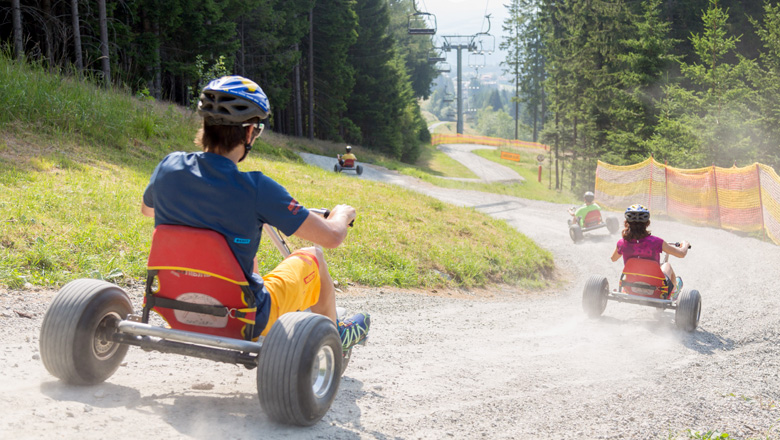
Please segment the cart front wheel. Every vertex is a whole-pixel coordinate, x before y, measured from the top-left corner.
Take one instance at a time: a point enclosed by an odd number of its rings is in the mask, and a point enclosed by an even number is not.
[[[613,217],[607,217],[606,222],[607,228],[610,233],[610,234],[614,234],[618,232],[619,228],[619,222],[617,218]]]
[[[607,279],[602,276],[591,276],[588,280],[583,291],[582,305],[585,312],[589,318],[595,318],[600,316],[605,310],[608,300],[609,288]]]
[[[570,236],[574,243],[576,243],[582,240],[583,238],[583,233],[581,227],[579,226],[580,225],[575,223],[570,226],[569,231]]]

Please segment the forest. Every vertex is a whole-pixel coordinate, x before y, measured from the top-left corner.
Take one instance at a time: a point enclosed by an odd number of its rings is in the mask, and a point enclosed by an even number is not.
[[[758,161],[780,170],[780,6],[776,0],[509,0],[505,4],[510,16],[503,22],[499,47],[507,56],[501,67],[511,86],[476,93],[467,115],[481,134],[550,144],[555,187],[561,188],[565,173],[574,191],[592,187],[597,160],[618,164],[632,164],[652,156],[677,168],[742,166]],[[169,100],[191,108],[206,80],[232,72],[258,81],[272,102],[271,128],[278,133],[357,144],[406,162],[414,162],[430,137],[419,104],[429,98],[441,119],[451,119],[454,83],[439,73],[428,59],[434,37],[407,33],[407,17],[417,9],[414,0],[30,0],[0,0],[0,38],[6,53],[61,73],[124,89],[142,98]]]
[[[420,155],[420,144],[431,140],[417,100],[428,97],[430,84],[438,72],[426,61],[432,39],[407,33],[407,15],[414,10],[413,0],[67,0],[0,1],[0,40],[8,53],[20,60],[38,63],[53,71],[127,90],[142,98],[172,101],[193,108],[201,88],[211,79],[226,74],[238,74],[257,81],[268,95],[272,105],[271,128],[278,133],[357,144],[410,163]]]
[[[550,144],[556,187],[561,187],[563,173],[571,173],[573,190],[592,187],[597,160],[615,164],[633,164],[652,156],[677,168],[746,166],[757,161],[780,170],[780,6],[774,1],[704,0],[513,0],[507,3],[510,15],[504,23],[501,47],[508,53],[503,66],[514,86],[513,103],[519,110],[519,121],[531,128],[532,140]]]

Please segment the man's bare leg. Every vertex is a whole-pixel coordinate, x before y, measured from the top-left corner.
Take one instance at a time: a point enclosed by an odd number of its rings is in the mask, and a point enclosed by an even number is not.
[[[319,263],[319,272],[321,284],[319,299],[317,303],[310,308],[311,311],[328,317],[337,325],[337,320],[335,296],[335,289],[333,281],[329,273],[322,250],[318,247],[311,247],[303,250],[309,251],[314,253]]]

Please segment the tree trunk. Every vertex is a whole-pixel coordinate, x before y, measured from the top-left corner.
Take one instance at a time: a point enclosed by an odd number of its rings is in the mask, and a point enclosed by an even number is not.
[[[153,30],[157,39],[157,44],[155,47],[155,64],[154,83],[152,92],[152,96],[159,100],[162,99],[163,88],[162,87],[162,66],[161,41],[159,21],[159,18],[156,18],[153,23]]]
[[[74,45],[75,65],[78,76],[81,77],[83,73],[83,60],[81,44],[80,21],[78,6],[79,0],[71,0],[72,23],[74,40]]]
[[[45,60],[50,72],[54,63],[54,53],[53,49],[54,41],[53,32],[51,23],[52,17],[51,4],[51,0],[41,0],[41,10],[43,17],[43,25],[45,44]]]
[[[245,21],[243,15],[241,18],[241,33],[240,38],[241,44],[239,56],[240,62],[240,70],[241,76],[246,77],[246,73],[245,62],[246,62],[245,55]]]
[[[102,66],[103,82],[105,86],[109,86],[111,83],[110,60],[109,55],[109,45],[107,23],[106,0],[98,0],[100,32],[100,45]]]
[[[309,13],[310,28],[309,31],[309,58],[308,62],[309,66],[309,129],[309,139],[314,140],[314,67],[313,63],[314,56],[313,43],[314,45],[313,30],[313,7]]]
[[[294,107],[295,129],[295,136],[299,137],[303,137],[302,116],[301,87],[301,83],[300,60],[295,64],[293,73],[294,77]],[[294,48],[295,52],[299,52],[299,46],[297,43]]]
[[[24,56],[24,52],[22,31],[21,10],[20,4],[20,0],[12,0],[12,8],[14,40],[14,44],[16,55],[17,60],[23,60]]]

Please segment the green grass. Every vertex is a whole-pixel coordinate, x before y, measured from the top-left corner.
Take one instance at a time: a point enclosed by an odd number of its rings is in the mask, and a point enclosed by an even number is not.
[[[192,151],[197,118],[178,107],[138,99],[117,91],[109,91],[64,77],[48,75],[42,69],[20,65],[0,55],[0,105],[13,110],[0,115],[0,285],[17,288],[29,283],[53,288],[80,277],[103,278],[125,285],[142,281],[154,222],[140,214],[141,195],[156,164],[167,153],[178,150]],[[375,286],[423,287],[436,286],[484,286],[494,283],[511,283],[529,288],[544,287],[552,276],[552,255],[506,224],[471,209],[455,207],[399,187],[350,178],[303,164],[293,149],[331,155],[343,151],[341,144],[264,134],[242,166],[242,170],[261,170],[284,185],[304,206],[329,207],[346,202],[356,207],[359,219],[341,248],[326,251],[331,271],[337,280]],[[275,266],[280,258],[271,244],[264,240],[258,255],[262,272]],[[435,169],[441,166],[433,150],[421,168]],[[363,161],[387,160],[374,153],[356,150]],[[304,244],[292,239],[293,247]]]

